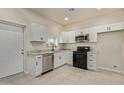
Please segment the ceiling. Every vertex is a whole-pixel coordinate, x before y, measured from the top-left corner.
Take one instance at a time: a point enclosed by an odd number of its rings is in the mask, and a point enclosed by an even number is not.
[[[92,17],[103,15],[103,14],[117,10],[117,8],[101,8],[100,10],[96,8],[74,8],[74,11],[69,11],[69,8],[33,8],[29,9],[41,15],[45,16],[50,19],[58,23],[63,25],[67,25],[78,22],[89,19],[90,18],[94,18]],[[68,17],[68,21],[63,20],[65,19],[63,18]]]

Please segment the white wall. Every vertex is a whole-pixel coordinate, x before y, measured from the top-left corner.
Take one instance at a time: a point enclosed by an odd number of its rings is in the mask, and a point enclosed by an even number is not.
[[[0,19],[3,20],[4,20],[20,24],[26,25],[25,38],[25,44],[26,52],[30,50],[38,49],[42,49],[42,50],[46,48],[45,44],[35,44],[35,46],[32,46],[32,45],[29,41],[31,33],[30,34],[30,30],[28,30],[29,25],[33,22],[34,22],[44,25],[48,28],[48,30],[52,37],[56,37],[56,34],[57,36],[59,32],[63,31],[63,26],[61,26],[61,25],[54,22],[44,17],[33,12],[28,9],[10,9],[10,8],[8,9],[0,8]],[[26,66],[25,71],[27,70],[28,64],[27,64],[28,62],[29,61],[25,59],[25,60],[27,63],[25,64]],[[26,56],[25,58],[27,58]]]
[[[82,43],[70,44],[66,44],[65,47],[66,48],[76,49],[78,45],[79,46],[91,46],[92,50],[96,52],[97,54],[97,67],[101,67],[106,69],[113,70],[115,71],[116,70],[124,73],[124,35],[124,31],[118,31],[120,32],[116,32],[106,33],[98,34],[98,42],[96,43]],[[119,10],[104,14],[105,15],[98,16],[91,19],[89,18],[88,20],[82,21],[78,23],[72,24],[65,26],[65,31],[76,30],[80,29],[85,28],[101,25],[109,24],[112,23],[123,22],[124,20],[124,14],[123,16],[124,12],[123,9],[121,9]],[[113,65],[117,65],[118,67],[115,69],[113,67]]]

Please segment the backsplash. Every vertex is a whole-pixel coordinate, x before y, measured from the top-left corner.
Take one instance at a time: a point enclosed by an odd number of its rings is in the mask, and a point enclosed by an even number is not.
[[[31,50],[52,50],[52,47],[48,46],[47,43],[34,42],[32,43],[31,44]],[[64,48],[64,45],[63,44],[59,44],[56,48],[55,46],[55,50],[62,49]]]
[[[71,44],[67,44],[65,45],[65,49],[69,49],[76,50],[78,46],[90,46],[91,48],[92,53],[93,52],[97,52],[96,48],[97,44],[98,43],[73,43]]]

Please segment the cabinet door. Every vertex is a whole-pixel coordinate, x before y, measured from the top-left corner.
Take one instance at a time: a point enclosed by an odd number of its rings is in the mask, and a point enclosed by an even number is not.
[[[47,41],[48,39],[49,34],[48,33],[47,31],[44,31],[44,33],[42,37],[43,37],[43,41]]]
[[[75,43],[75,31],[71,31],[69,32],[68,33],[68,37],[67,35],[68,39],[68,43]]]
[[[42,56],[36,56],[35,71],[35,76],[41,75],[42,71]]]
[[[68,32],[61,32],[60,35],[59,39],[59,43],[68,43]]]
[[[59,43],[64,43],[65,42],[64,39],[64,32],[61,32],[59,36]]]
[[[40,32],[39,35],[40,33],[40,38],[41,40],[46,41],[48,40],[48,33],[46,28],[40,25],[39,29],[40,27],[39,32]]]
[[[97,42],[97,32],[95,31],[91,31],[89,34],[89,42]]]
[[[64,65],[66,62],[66,57],[65,53],[60,53],[61,61],[61,65]]]
[[[62,31],[59,35],[59,43],[63,43],[63,34]]]
[[[88,61],[88,69],[96,70],[96,61]]]
[[[116,23],[107,25],[99,26],[97,27],[97,31],[98,33],[103,32],[115,31],[119,30],[123,30],[124,28],[124,23],[122,22],[120,23]]]
[[[105,32],[109,31],[107,30],[108,28],[108,26],[103,26],[105,25],[96,27],[98,33]]]
[[[63,32],[63,41],[64,43],[68,43],[68,32]]]
[[[62,57],[60,53],[54,53],[54,68],[58,67],[62,65]]]
[[[115,23],[111,25],[110,30],[111,31],[115,31],[124,29],[124,24],[122,23]]]
[[[40,40],[41,34],[41,33],[39,29],[39,26],[37,24],[33,23],[31,26],[32,36],[32,41],[40,41],[41,39]]]
[[[70,52],[66,53],[66,63],[70,65],[73,65],[73,52]]]
[[[75,36],[79,36],[84,34],[83,30],[79,30],[81,31],[76,31],[75,34]]]
[[[31,25],[32,39],[31,41],[47,41],[48,37],[48,33],[46,28],[43,26],[39,24],[33,23]]]
[[[87,64],[88,68],[89,69],[95,70],[96,68],[96,54],[94,53],[88,53],[87,59],[88,65]]]

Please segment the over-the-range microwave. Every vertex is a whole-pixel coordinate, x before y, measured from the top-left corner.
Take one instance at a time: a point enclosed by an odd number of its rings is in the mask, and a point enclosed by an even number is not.
[[[75,36],[75,39],[77,43],[84,42],[88,42],[89,40],[89,34],[84,34],[86,35],[81,35]]]

